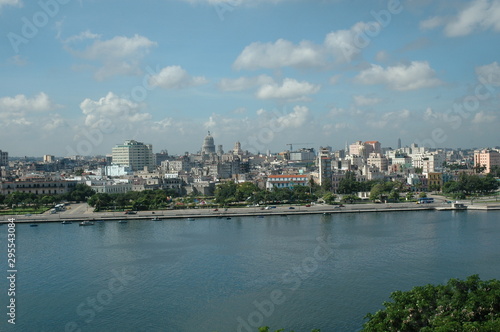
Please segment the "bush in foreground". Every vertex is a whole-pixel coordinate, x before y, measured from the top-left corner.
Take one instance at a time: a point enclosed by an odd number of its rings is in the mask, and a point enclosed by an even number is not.
[[[451,278],[446,285],[430,285],[415,287],[411,290],[406,292],[398,291],[392,293],[391,297],[394,302],[384,302],[385,309],[379,311],[374,314],[369,313],[366,317],[368,321],[364,324],[363,331],[444,331],[500,331],[500,280],[481,281],[478,275],[469,276],[465,281]]]

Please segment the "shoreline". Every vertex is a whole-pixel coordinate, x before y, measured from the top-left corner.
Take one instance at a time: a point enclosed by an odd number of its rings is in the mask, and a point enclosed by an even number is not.
[[[262,210],[257,207],[229,208],[227,211],[214,211],[210,209],[163,210],[151,211],[140,211],[135,214],[125,214],[122,212],[88,212],[88,206],[85,211],[67,210],[54,215],[49,213],[37,215],[6,215],[0,216],[0,224],[8,223],[8,219],[14,218],[16,223],[43,223],[69,221],[73,222],[90,221],[148,220],[155,218],[162,220],[183,219],[191,218],[195,219],[206,218],[258,217],[272,216],[326,214],[351,213],[373,213],[396,212],[423,211],[456,211],[465,212],[468,210],[479,211],[489,211],[500,210],[500,204],[487,204],[469,205],[466,210],[458,210],[448,206],[434,204],[422,205],[416,205],[409,203],[396,203],[394,204],[347,204],[343,207],[339,208],[329,205],[317,205],[309,207],[301,206],[292,206],[293,210],[288,206],[281,206],[268,210]]]

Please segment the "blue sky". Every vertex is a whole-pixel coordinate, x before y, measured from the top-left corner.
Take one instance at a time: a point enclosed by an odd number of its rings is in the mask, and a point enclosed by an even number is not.
[[[53,154],[58,156],[107,154],[115,144],[131,139],[153,144],[155,152],[166,150],[173,154],[199,151],[207,131],[211,131],[216,143],[230,151],[237,140],[250,152],[283,151],[288,143],[304,143],[309,147],[331,146],[337,150],[357,140],[379,140],[383,146],[396,146],[399,136],[405,146],[415,143],[432,147],[485,147],[499,145],[500,49],[500,0],[374,1],[342,0],[149,0],[145,1],[111,0],[0,0],[0,148],[13,156]]]

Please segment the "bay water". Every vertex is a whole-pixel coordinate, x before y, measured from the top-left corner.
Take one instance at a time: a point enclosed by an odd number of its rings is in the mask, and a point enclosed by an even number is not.
[[[108,221],[84,228],[74,224],[47,223],[34,227],[24,224],[16,224],[16,278],[15,287],[16,313],[15,326],[8,323],[9,286],[7,260],[7,225],[0,226],[1,265],[4,276],[0,281],[2,309],[0,331],[146,331],[201,332],[257,331],[256,326],[293,329],[297,332],[307,332],[316,327],[323,332],[360,330],[366,313],[378,311],[394,290],[408,290],[417,285],[445,283],[449,278],[463,278],[478,273],[482,279],[500,278],[500,211],[420,211],[413,212],[367,213],[320,215],[246,217],[226,219],[202,218],[193,221],[178,219],[158,221],[146,220],[132,220],[124,224]]]

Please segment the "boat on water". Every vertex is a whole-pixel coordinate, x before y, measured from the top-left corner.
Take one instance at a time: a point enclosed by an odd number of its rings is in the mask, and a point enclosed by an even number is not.
[[[187,218],[188,221],[193,221],[196,219],[192,218]]]
[[[127,220],[119,220],[118,223],[126,223],[129,221]]]
[[[152,217],[152,221],[160,221],[162,220],[158,217],[154,217],[153,219]]]
[[[30,227],[38,227],[38,224],[30,224]]]
[[[65,220],[60,223],[62,224],[72,224],[72,222],[67,220]]]
[[[88,221],[83,221],[79,223],[79,226],[89,226],[94,225],[94,222]]]
[[[227,217],[226,220],[231,220],[231,217]]]
[[[435,207],[435,210],[442,211],[456,210],[463,211],[467,210],[468,207],[464,204],[463,203],[453,202],[451,205],[451,207]]]

